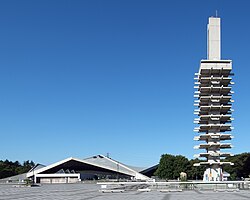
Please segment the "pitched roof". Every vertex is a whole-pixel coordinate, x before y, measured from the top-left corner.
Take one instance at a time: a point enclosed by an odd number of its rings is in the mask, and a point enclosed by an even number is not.
[[[78,162],[80,164],[82,163],[83,164],[105,169],[105,170],[109,170],[114,172],[118,172],[124,174],[134,177],[137,179],[145,180],[149,179],[148,177],[130,168],[122,163],[119,162],[102,155],[97,155],[89,158],[83,159],[72,158],[72,157],[60,161],[50,165],[42,168],[36,169],[27,173],[27,177],[31,177],[35,174],[39,174],[47,171],[57,167],[66,163],[72,161]]]

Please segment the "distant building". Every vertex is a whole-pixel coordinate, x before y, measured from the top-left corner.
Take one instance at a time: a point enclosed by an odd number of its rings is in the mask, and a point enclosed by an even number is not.
[[[118,179],[141,180],[147,180],[150,178],[137,171],[139,169],[134,169],[124,164],[102,155],[98,155],[86,159],[68,158],[47,166],[40,168],[35,168],[30,170],[27,174],[27,178],[33,178],[35,183],[73,183],[78,182],[83,180],[104,179]]]
[[[198,107],[194,113],[199,116],[193,121],[200,126],[195,127],[194,131],[200,134],[193,139],[198,141],[202,141],[204,142],[194,147],[196,149],[202,149],[203,152],[194,156],[198,158],[206,158],[206,161],[194,164],[197,166],[204,165],[207,167],[203,178],[204,181],[220,181],[225,180],[223,177],[223,165],[233,165],[233,163],[220,160],[228,156],[232,156],[232,154],[227,152],[222,152],[223,149],[229,149],[232,147],[231,143],[225,142],[224,141],[233,139],[233,137],[230,132],[234,129],[231,125],[232,117],[232,102],[233,104],[232,96],[233,92],[231,87],[234,83],[232,81],[232,60],[221,60],[221,55],[220,18],[216,17],[210,17],[209,20],[207,32],[207,38],[208,50],[207,60],[201,60],[200,65],[199,72],[195,74],[195,88],[197,89],[194,96],[196,99],[194,105]]]

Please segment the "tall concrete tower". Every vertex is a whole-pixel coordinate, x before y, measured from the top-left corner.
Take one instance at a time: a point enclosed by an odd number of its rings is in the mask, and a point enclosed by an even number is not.
[[[203,158],[202,162],[194,164],[194,166],[206,166],[203,179],[205,181],[223,181],[223,165],[234,165],[230,162],[224,162],[220,159],[233,155],[227,151],[221,151],[224,149],[230,149],[232,145],[225,141],[233,139],[233,136],[229,133],[234,129],[231,125],[232,117],[232,102],[233,104],[232,96],[233,92],[231,87],[234,83],[232,81],[232,60],[221,60],[221,55],[220,18],[216,17],[210,17],[207,29],[207,60],[201,60],[200,65],[199,72],[195,74],[195,80],[196,80],[194,88],[196,88],[195,95],[195,104],[196,108],[194,114],[199,116],[193,122],[199,125],[193,129],[198,133],[198,136],[194,137],[194,140],[202,142],[193,148],[198,149],[202,149],[203,152],[194,156],[198,158]]]

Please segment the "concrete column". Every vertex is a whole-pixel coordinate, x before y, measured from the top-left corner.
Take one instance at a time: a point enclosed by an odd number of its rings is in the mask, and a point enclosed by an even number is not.
[[[220,18],[210,17],[209,20],[209,22],[207,30],[208,50],[207,49],[208,55],[208,60],[220,60],[221,58],[221,39],[220,22]]]

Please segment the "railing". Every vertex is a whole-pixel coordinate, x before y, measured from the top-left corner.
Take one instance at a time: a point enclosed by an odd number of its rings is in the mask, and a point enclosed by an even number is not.
[[[101,187],[100,191],[103,192],[114,192],[135,191],[144,191],[148,192],[154,190],[154,191],[165,192],[180,192],[186,190],[211,190],[216,192],[227,191],[231,191],[250,190],[250,181],[231,181],[211,182],[195,181],[191,181],[189,182],[98,182],[97,184],[101,185]]]

